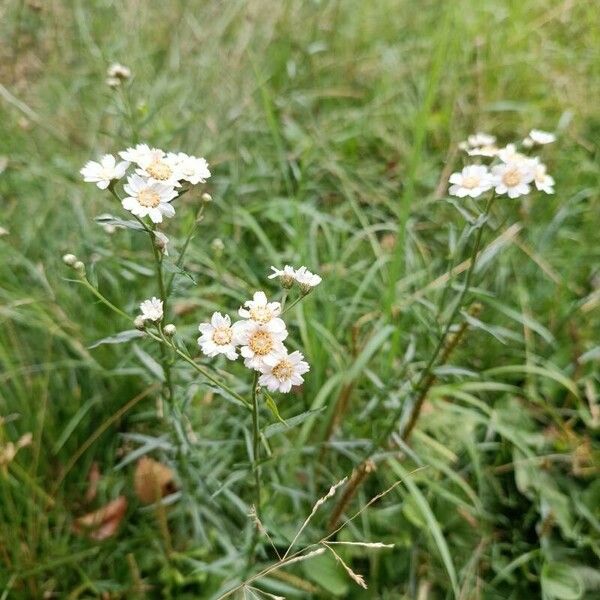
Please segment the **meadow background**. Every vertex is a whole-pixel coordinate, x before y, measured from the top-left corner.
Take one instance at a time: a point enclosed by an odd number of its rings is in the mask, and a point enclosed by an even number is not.
[[[600,597],[600,468],[598,219],[600,111],[600,12],[595,1],[307,1],[3,1],[0,10],[0,448],[30,431],[33,443],[0,465],[0,598],[217,598],[244,573],[254,525],[247,516],[253,484],[248,459],[249,417],[185,369],[178,373],[182,418],[194,441],[184,456],[175,446],[172,431],[156,413],[151,343],[88,348],[97,340],[128,328],[76,284],[60,259],[65,252],[77,253],[108,298],[134,315],[141,300],[155,293],[146,244],[127,230],[108,234],[92,217],[120,209],[77,174],[86,160],[141,142],[207,157],[213,174],[207,187],[214,199],[187,254],[186,267],[195,280],[178,276],[172,303],[179,332],[193,349],[198,323],[214,310],[234,311],[254,289],[278,290],[266,277],[270,265],[305,264],[325,281],[290,317],[294,336],[313,367],[302,390],[277,400],[284,419],[321,408],[296,426],[264,429],[270,455],[263,463],[264,521],[277,546],[285,548],[317,499],[356,466],[366,441],[384,430],[432,352],[461,278],[440,285],[438,279],[467,257],[472,241],[460,205],[447,202],[446,177],[463,163],[456,144],[478,129],[508,141],[522,139],[532,127],[558,132],[558,141],[542,154],[556,180],[556,195],[497,201],[469,299],[483,308],[447,364],[440,367],[410,445],[385,455],[345,509],[348,518],[393,484],[400,483],[345,526],[337,539],[395,544],[392,549],[339,548],[347,564],[364,576],[370,588],[361,590],[329,553],[279,571],[259,582],[262,590],[291,598],[563,598]],[[132,487],[134,463],[144,453],[169,466],[175,474],[173,502],[161,509],[141,506]],[[130,502],[117,533],[100,542],[73,531],[74,519],[121,495]],[[191,225],[200,199],[192,193],[164,229],[178,247]],[[326,502],[302,536],[303,545],[325,536],[336,499]],[[106,69],[113,60],[130,66],[134,78],[123,91],[105,85]],[[274,561],[273,549],[261,539],[256,560],[263,565]],[[227,375],[235,389],[248,391],[242,368]],[[95,497],[88,494],[93,463],[101,473]],[[264,428],[276,421],[266,408],[261,415]]]

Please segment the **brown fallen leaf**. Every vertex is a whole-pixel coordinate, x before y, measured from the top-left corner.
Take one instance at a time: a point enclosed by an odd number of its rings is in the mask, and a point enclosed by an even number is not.
[[[175,491],[174,476],[171,469],[163,464],[148,457],[142,457],[137,463],[134,478],[134,486],[136,494],[140,501],[144,504],[151,504],[156,502],[165,496]]]
[[[100,541],[112,536],[116,533],[127,509],[127,499],[123,496],[118,496],[117,498],[99,509],[76,519],[73,528],[76,534],[87,534],[92,539]]]
[[[84,499],[87,504],[91,503],[95,498],[97,494],[98,484],[100,480],[101,476],[99,466],[97,462],[93,462],[90,468],[88,475],[88,480],[89,484]]]

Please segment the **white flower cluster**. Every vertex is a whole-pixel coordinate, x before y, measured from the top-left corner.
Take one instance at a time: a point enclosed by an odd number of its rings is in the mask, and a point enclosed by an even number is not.
[[[322,279],[320,276],[309,271],[306,267],[302,266],[296,269],[286,264],[283,269],[278,269],[273,266],[271,268],[273,272],[268,279],[279,278],[282,287],[287,288],[292,287],[294,283],[297,283],[303,293],[307,293],[314,287],[321,283]]]
[[[244,360],[245,366],[261,373],[257,383],[272,392],[279,391],[287,394],[293,386],[300,385],[304,380],[302,376],[311,369],[300,351],[289,352],[283,343],[289,334],[281,316],[283,308],[279,302],[269,302],[264,291],[257,291],[251,300],[246,301],[237,313],[242,319],[232,323],[230,316],[215,312],[210,321],[199,324],[200,335],[198,342],[202,352],[209,357],[215,357],[223,353],[229,360],[236,360],[240,354]],[[291,278],[302,286],[315,287],[322,279],[304,268],[294,269],[287,265],[283,270],[273,269],[275,273],[269,277]]]
[[[467,197],[476,198],[493,188],[496,194],[516,198],[530,193],[532,184],[540,191],[550,194],[554,193],[554,180],[547,172],[547,168],[538,157],[530,157],[518,151],[516,144],[509,144],[502,148],[496,147],[496,137],[483,133],[476,133],[458,146],[470,155],[497,159],[497,163],[490,166],[477,164],[465,166],[460,172],[453,173],[449,179],[450,186],[449,193],[460,198]],[[526,148],[552,143],[556,139],[553,134],[533,129],[521,144]]]
[[[103,156],[99,162],[90,161],[80,171],[85,181],[94,183],[101,189],[107,189],[110,185],[124,177],[130,165],[135,165],[135,171],[127,179],[126,183],[123,187],[126,196],[121,200],[123,208],[140,218],[149,217],[153,223],[161,223],[164,217],[172,218],[176,211],[170,202],[180,194],[179,188],[184,184],[193,185],[204,183],[211,176],[206,159],[182,153],[169,153],[157,148],[151,148],[146,144],[139,144],[119,153],[120,161],[110,154]]]

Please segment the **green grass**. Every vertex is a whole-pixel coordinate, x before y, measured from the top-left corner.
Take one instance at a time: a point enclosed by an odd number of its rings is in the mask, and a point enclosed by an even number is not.
[[[215,310],[233,312],[256,289],[279,292],[266,278],[270,265],[303,264],[323,275],[324,283],[288,315],[291,346],[303,350],[312,368],[301,391],[275,399],[286,420],[313,408],[321,411],[287,429],[263,406],[262,520],[279,551],[283,553],[318,499],[360,463],[368,443],[387,428],[394,413],[409,406],[410,388],[431,356],[464,278],[429,285],[468,257],[474,238],[457,206],[475,213],[474,203],[448,203],[444,183],[462,161],[455,145],[476,129],[494,133],[504,142],[521,139],[532,127],[559,131],[558,143],[542,150],[558,193],[496,202],[467,303],[480,302],[483,310],[438,375],[404,454],[377,452],[377,467],[345,508],[346,519],[364,508],[334,539],[395,544],[393,549],[335,546],[348,565],[368,581],[367,592],[353,582],[329,552],[279,571],[255,583],[260,589],[290,598],[596,598],[600,589],[600,556],[598,276],[600,81],[599,13],[594,2],[410,2],[401,0],[173,2],[52,1],[41,3],[7,0],[0,9],[0,166],[0,225],[10,231],[0,242],[0,446],[30,431],[33,439],[0,474],[0,598],[212,598],[278,559],[272,547],[260,537],[255,562],[247,566],[254,530],[247,513],[254,497],[250,414],[183,365],[174,369],[178,403],[165,419],[156,414],[156,389],[137,398],[157,381],[147,357],[160,356],[152,340],[90,349],[94,341],[132,327],[95,300],[60,261],[66,251],[79,255],[103,294],[133,317],[141,300],[157,293],[146,238],[128,230],[108,235],[92,219],[99,214],[124,212],[105,194],[81,180],[78,171],[88,159],[140,142],[206,156],[213,174],[206,189],[214,196],[184,261],[192,279],[176,276],[171,305],[183,313],[171,317],[192,353],[199,323]],[[179,492],[163,511],[141,507],[132,489],[133,467],[142,453],[172,466]],[[74,519],[121,495],[127,496],[129,507],[117,535],[99,543],[73,533]],[[178,215],[164,227],[177,251],[193,224],[200,193],[178,200]],[[341,490],[311,520],[294,550],[322,540]],[[111,91],[103,81],[112,60],[128,64],[135,76],[124,93]],[[251,397],[247,369],[207,360],[238,393]],[[89,470],[95,461],[102,473],[96,500],[85,502]],[[366,508],[367,502],[393,485],[390,492]]]

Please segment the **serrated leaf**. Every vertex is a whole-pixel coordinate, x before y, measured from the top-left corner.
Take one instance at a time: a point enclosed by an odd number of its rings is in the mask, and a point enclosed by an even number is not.
[[[136,329],[132,330],[126,330],[114,335],[98,340],[92,344],[88,346],[88,349],[92,349],[105,344],[117,344],[126,343],[130,341],[145,336],[144,332],[143,332]]]

